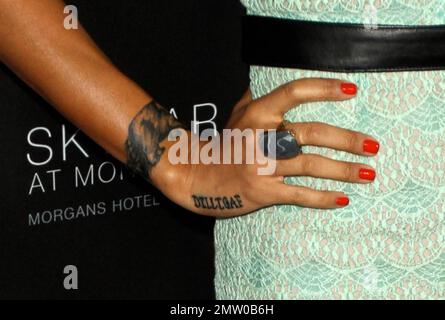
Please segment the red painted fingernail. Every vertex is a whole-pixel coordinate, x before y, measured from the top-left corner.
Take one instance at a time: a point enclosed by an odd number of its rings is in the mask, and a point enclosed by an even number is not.
[[[376,154],[378,153],[379,149],[380,146],[378,142],[374,141],[375,140],[366,139],[363,144],[363,149],[364,151],[369,153]]]
[[[347,206],[349,203],[349,198],[347,197],[340,197],[336,199],[336,204],[340,206]]]
[[[355,84],[351,83],[342,83],[341,85],[341,89],[344,94],[351,95],[355,95],[357,92],[357,86]]]
[[[360,169],[359,172],[359,177],[362,179],[372,181],[375,179],[376,175],[375,171],[370,169]]]

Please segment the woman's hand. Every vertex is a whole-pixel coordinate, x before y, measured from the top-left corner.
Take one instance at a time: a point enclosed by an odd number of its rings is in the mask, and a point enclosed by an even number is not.
[[[221,217],[228,217],[242,215],[267,206],[278,204],[287,204],[317,208],[338,208],[349,204],[347,194],[335,191],[320,191],[301,186],[285,185],[284,176],[309,176],[356,183],[370,183],[376,178],[373,168],[364,164],[338,161],[315,154],[302,154],[286,160],[275,160],[276,169],[273,175],[258,175],[258,169],[265,166],[259,163],[249,164],[190,164],[172,165],[168,159],[168,152],[164,152],[159,162],[151,172],[152,181],[168,197],[180,205],[200,214]],[[308,78],[291,82],[256,100],[252,100],[249,91],[235,107],[227,126],[230,129],[276,129],[283,120],[283,115],[290,109],[300,104],[318,101],[339,101],[353,98],[358,90],[354,84],[332,79],[312,79]],[[310,145],[331,148],[365,156],[373,156],[378,152],[379,144],[371,137],[365,134],[348,130],[317,122],[290,123],[287,128],[293,132],[299,145]],[[174,142],[163,141],[162,146],[167,149],[171,148]],[[221,146],[221,153],[228,150]],[[207,143],[200,143],[202,148]]]
[[[83,28],[68,31],[63,28],[64,14],[64,2],[52,0],[30,1],[24,0],[0,1],[0,60],[7,65],[70,121],[115,157],[146,178],[150,178],[161,191],[178,204],[200,214],[222,217],[241,215],[272,204],[289,204],[319,208],[334,208],[346,205],[346,194],[333,190],[328,192],[283,184],[283,177],[303,175],[360,183],[369,183],[375,176],[370,166],[331,160],[318,155],[302,154],[290,159],[275,161],[276,171],[271,175],[259,175],[258,170],[264,165],[258,164],[195,164],[173,165],[168,158],[169,152],[175,143],[166,139],[169,131],[182,125],[153,101],[151,96],[116,68],[91,39]],[[234,109],[227,127],[233,129],[276,129],[280,124],[286,111],[299,104],[315,101],[349,99],[355,96],[355,86],[338,80],[318,79],[302,79],[288,84],[253,102],[247,94]],[[318,123],[299,123],[289,125],[300,145],[316,145],[371,156],[377,152],[378,146],[370,136]]]

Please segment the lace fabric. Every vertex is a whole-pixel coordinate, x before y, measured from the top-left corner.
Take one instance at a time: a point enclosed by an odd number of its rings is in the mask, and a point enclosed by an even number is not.
[[[363,185],[309,177],[289,177],[285,182],[326,190],[344,191],[350,198],[351,204],[343,209],[324,210],[282,205],[264,209],[246,216],[217,221],[215,228],[216,266],[215,282],[217,298],[222,299],[445,299],[445,71],[429,71],[349,74],[251,66],[251,90],[255,98],[266,94],[283,83],[306,77],[323,77],[344,79],[358,84],[359,94],[355,99],[342,102],[324,102],[301,105],[286,114],[286,119],[292,121],[318,121],[371,134],[382,143],[378,157],[368,158],[330,149],[311,146],[302,147],[304,153],[316,153],[335,159],[366,163],[376,168],[377,176],[375,183]],[[243,0],[250,14],[320,21],[363,23],[363,11],[368,1],[324,0]],[[445,24],[445,1],[404,0],[375,0],[379,24]]]

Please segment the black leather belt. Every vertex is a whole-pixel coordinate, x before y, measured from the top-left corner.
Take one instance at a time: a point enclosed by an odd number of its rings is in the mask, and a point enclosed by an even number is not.
[[[253,65],[341,72],[377,72],[445,69],[445,25],[433,26],[400,26],[378,25],[373,28],[358,24],[312,22],[253,16],[246,16],[243,20],[243,58],[246,63]]]

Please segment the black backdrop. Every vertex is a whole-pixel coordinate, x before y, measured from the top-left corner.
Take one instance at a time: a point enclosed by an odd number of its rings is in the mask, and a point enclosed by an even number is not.
[[[1,145],[0,170],[1,175],[0,212],[0,298],[171,298],[175,299],[214,298],[214,280],[213,219],[194,215],[176,206],[141,179],[133,177],[124,169],[121,176],[121,166],[80,132],[75,135],[76,129],[11,73],[5,66],[0,65],[0,141]],[[69,3],[77,6],[81,23],[116,65],[155,97],[165,107],[174,109],[179,119],[186,123],[192,121],[194,105],[208,103],[216,104],[218,112],[216,121],[221,129],[234,104],[248,86],[248,69],[240,60],[240,16],[245,13],[237,0],[74,0]],[[79,273],[79,289],[67,291],[63,285],[65,265],[76,265]],[[207,119],[213,114],[209,108],[199,108],[198,121]]]

